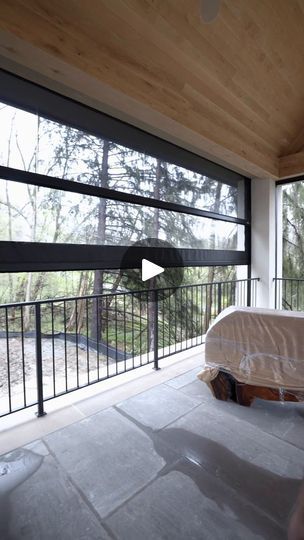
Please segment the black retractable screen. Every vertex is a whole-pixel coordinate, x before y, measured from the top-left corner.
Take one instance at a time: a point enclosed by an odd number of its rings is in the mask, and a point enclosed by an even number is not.
[[[135,268],[141,266],[141,259],[147,256],[147,248],[131,245],[147,237],[156,237],[169,242],[178,250],[185,266],[228,265],[250,265],[250,181],[236,173],[114,118],[4,71],[0,71],[0,272],[119,268],[122,264]],[[174,267],[182,260],[169,248],[155,248],[157,257],[163,266]],[[124,258],[127,249],[128,257]]]

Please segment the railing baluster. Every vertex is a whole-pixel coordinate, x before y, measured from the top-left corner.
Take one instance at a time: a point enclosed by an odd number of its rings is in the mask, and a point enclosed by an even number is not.
[[[132,367],[134,368],[135,347],[134,328],[134,294],[131,294],[131,306],[132,330]]]
[[[68,390],[68,377],[67,358],[67,349],[66,330],[66,302],[65,299],[63,303],[64,307],[64,354],[65,372],[65,381],[66,393]]]
[[[199,306],[198,299],[198,286],[196,286],[196,320],[196,326],[195,333],[196,331],[195,341],[196,345],[198,344],[199,330],[199,323],[198,318],[199,320],[198,311],[198,304]]]
[[[290,281],[290,304],[292,310],[293,308],[293,281]]]
[[[169,354],[170,356],[171,348],[170,350],[171,338],[171,306],[170,299],[171,295],[169,290],[168,299],[168,340]],[[165,301],[164,302],[165,304]]]
[[[90,368],[89,349],[89,322],[88,303],[88,299],[86,299],[86,339],[87,347],[86,345],[87,351],[86,350],[87,364],[87,379],[89,385],[90,379]]]
[[[200,343],[202,343],[202,337],[204,333],[204,320],[203,301],[203,285],[201,285],[200,288],[200,337]]]
[[[106,317],[106,361],[107,375],[107,379],[109,376],[109,305],[107,297],[105,301],[106,305],[106,311],[105,309]]]
[[[180,341],[181,345],[180,346],[180,350],[182,350],[183,334],[183,290],[181,287],[180,292]]]
[[[296,302],[297,310],[299,310],[299,281],[297,281],[296,284],[296,299],[297,297]]]
[[[205,312],[204,329],[204,333],[206,333],[209,321],[209,313],[208,302],[208,298],[210,298],[209,289],[210,288],[209,285],[205,285]]]
[[[96,323],[97,343],[97,349],[96,353],[97,361],[97,378],[99,381],[100,377],[100,360],[99,345],[101,337],[102,329],[102,322],[99,318],[99,313],[100,315],[99,308],[99,298],[97,295],[96,300]],[[93,307],[94,303],[93,303],[92,308],[93,310]]]
[[[188,288],[185,289],[186,299],[185,305],[186,319],[186,324],[185,322],[186,330],[186,335],[185,348],[187,348],[188,344]]]
[[[52,364],[53,384],[53,393],[55,397],[56,395],[56,379],[55,360],[55,352],[54,333],[54,306],[52,301],[51,306],[51,322],[52,342]]]
[[[142,294],[139,294],[139,305],[140,323],[140,336],[139,334],[140,340],[140,344],[139,342],[140,348],[140,365],[142,365]]]
[[[124,315],[123,319],[124,337],[124,368],[126,372],[127,366],[127,350],[126,352],[127,347],[126,330],[126,296],[124,293],[123,300],[123,311]]]
[[[221,283],[219,283],[218,286],[218,302],[217,309],[218,315],[221,311],[222,309],[222,290]]]
[[[22,362],[23,381],[24,407],[28,406],[27,405],[26,394],[26,377],[25,360],[24,339],[24,322],[23,311],[23,307],[21,304],[20,309],[21,307],[20,313],[21,321],[20,319],[21,329],[21,342]]]
[[[146,320],[147,321],[146,326],[146,333],[147,353],[147,363],[149,362],[150,344],[150,339],[151,333],[153,330],[154,318],[152,323],[152,321],[150,321],[149,310],[149,300],[151,300],[150,296],[149,295],[149,290],[147,290],[146,295],[146,311],[147,315]]]
[[[76,355],[76,368],[77,372],[76,374],[77,386],[79,389],[79,359],[78,340],[78,302],[76,298],[75,303],[75,335]]]
[[[118,357],[117,353],[118,345],[118,321],[117,302],[117,297],[116,295],[114,299],[115,309],[115,360],[116,370],[116,374],[118,374]]]
[[[11,391],[11,387],[10,366],[10,356],[9,337],[9,333],[8,312],[8,308],[5,308],[5,316],[6,336],[6,341],[7,361],[7,375],[8,391],[9,411],[10,412],[12,412],[12,406]]]
[[[193,287],[191,287],[191,318],[190,331],[191,347],[193,344],[193,323],[194,317],[193,312],[194,314],[193,296]]]
[[[174,298],[174,302],[175,320],[175,346],[174,351],[176,354],[177,348],[177,301],[176,292],[175,290]]]
[[[162,305],[162,323],[163,341],[163,354],[164,356],[165,346],[165,303],[163,298]]]
[[[37,383],[37,393],[38,409],[37,416],[40,417],[44,416],[46,414],[44,410],[43,384],[43,377],[42,354],[42,346],[41,323],[41,307],[38,302],[35,306],[35,322],[36,344],[36,361]]]
[[[155,370],[159,370],[158,356],[158,292],[156,288],[154,291],[154,368]]]

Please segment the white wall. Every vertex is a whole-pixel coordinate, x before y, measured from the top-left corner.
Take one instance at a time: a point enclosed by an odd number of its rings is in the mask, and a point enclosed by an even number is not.
[[[260,281],[257,288],[257,307],[265,307],[274,308],[275,304],[275,288],[273,280],[276,273],[276,233],[275,229],[276,215],[276,191],[275,180],[265,179],[252,179],[252,235],[251,239],[252,245],[252,277],[259,277]]]

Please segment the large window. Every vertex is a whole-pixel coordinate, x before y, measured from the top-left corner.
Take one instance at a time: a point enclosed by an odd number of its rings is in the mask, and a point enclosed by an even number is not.
[[[0,272],[16,271],[18,257],[23,265],[21,270],[34,271],[42,267],[37,263],[42,249],[44,269],[57,269],[70,269],[85,268],[86,260],[88,269],[117,268],[126,247],[146,237],[153,237],[168,241],[183,252],[184,265],[227,264],[250,264],[249,181],[240,175],[101,113],[4,72],[0,73]],[[168,265],[173,267],[178,262],[171,257]],[[138,267],[138,257],[129,263]],[[64,251],[61,245],[69,245]]]
[[[159,159],[71,127],[19,109],[0,102],[0,123],[1,127],[0,138],[0,165],[97,186],[180,204],[229,216],[244,218],[241,190],[243,186],[243,180],[234,180],[229,184],[214,179],[210,177]]]
[[[276,302],[276,307],[280,309],[297,310],[304,311],[304,246],[303,242],[304,226],[304,182],[303,177],[277,181],[277,201],[276,224],[277,246],[275,290]]]
[[[304,180],[298,180],[282,186],[282,216],[280,216],[282,220],[282,237],[281,239],[283,251],[282,264],[282,276],[288,278],[296,278],[303,279],[304,273],[304,247],[303,243],[304,223]]]
[[[147,237],[157,237],[162,240],[166,240],[178,248],[217,249],[244,250],[244,226],[233,223],[223,223],[213,219],[122,202],[30,185],[26,185],[11,181],[0,180],[0,189],[2,209],[0,220],[0,240],[12,241],[48,243],[65,243],[122,246],[128,246]],[[157,216],[157,225],[154,221]]]

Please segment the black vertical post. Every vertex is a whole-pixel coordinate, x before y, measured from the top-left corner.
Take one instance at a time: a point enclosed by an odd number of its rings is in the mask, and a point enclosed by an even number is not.
[[[37,384],[37,394],[38,408],[38,412],[36,413],[38,417],[44,416],[46,414],[44,410],[43,391],[43,382],[42,359],[42,355],[41,332],[41,307],[39,303],[35,304],[35,316],[36,338],[36,362]]]
[[[218,284],[218,314],[221,312],[222,308],[222,289],[221,285],[223,284],[219,283]]]
[[[277,279],[276,277],[274,278],[273,279],[275,286],[275,309],[278,309],[278,294]]]
[[[158,292],[156,288],[153,292],[154,308],[154,367],[155,371],[160,369],[158,363]]]
[[[251,305],[251,299],[252,301],[251,292],[251,265],[248,265],[247,274],[247,306],[250,307]]]

